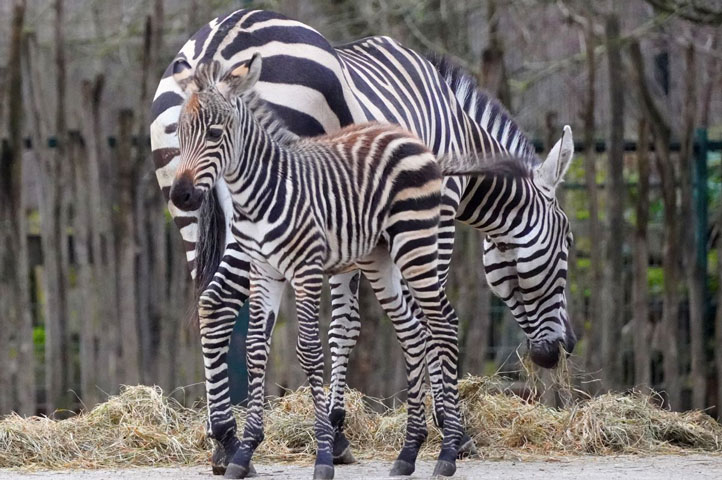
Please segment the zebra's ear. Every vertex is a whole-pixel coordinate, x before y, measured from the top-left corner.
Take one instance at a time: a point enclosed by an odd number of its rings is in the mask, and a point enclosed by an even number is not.
[[[573,158],[574,150],[574,145],[571,128],[567,125],[563,129],[562,137],[553,147],[545,160],[537,170],[537,175],[541,182],[554,189],[562,182]]]
[[[249,61],[241,64],[226,74],[219,84],[219,91],[228,99],[239,95],[253,88],[260,77],[262,65],[262,59],[260,53],[255,53]]]
[[[187,60],[180,58],[175,61],[172,67],[173,77],[183,91],[187,96],[199,90],[198,86],[194,79],[193,70]]]

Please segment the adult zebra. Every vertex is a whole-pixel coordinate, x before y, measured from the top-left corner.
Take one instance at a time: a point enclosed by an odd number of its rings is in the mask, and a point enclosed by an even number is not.
[[[475,90],[469,80],[441,64],[433,65],[427,59],[387,38],[370,38],[334,50],[318,32],[298,22],[270,12],[240,10],[211,21],[186,43],[176,58],[194,68],[198,63],[217,59],[228,70],[259,52],[264,56],[264,71],[256,88],[292,132],[304,136],[334,131],[345,125],[372,119],[397,123],[417,134],[437,154],[452,152],[508,152],[526,158],[534,159],[531,145],[500,106]],[[556,148],[560,158],[552,158],[534,176],[551,180],[541,187],[519,186],[504,192],[502,182],[488,183],[456,177],[446,179],[442,208],[443,223],[440,235],[440,276],[445,278],[452,247],[455,216],[478,228],[496,227],[495,238],[486,245],[485,257],[492,289],[504,298],[529,339],[533,360],[548,367],[557,362],[560,344],[571,352],[575,340],[567,317],[564,294],[568,224],[552,194],[572,155],[569,149]],[[217,271],[229,278],[236,288],[234,292],[222,291],[212,282],[198,304],[201,317],[226,320],[226,327],[203,339],[209,410],[209,435],[227,448],[216,456],[218,470],[233,453],[236,427],[230,411],[227,377],[226,353],[233,320],[249,293],[248,257],[230,241],[230,201],[227,190],[221,182],[216,189],[218,203],[206,202],[207,211],[180,212],[171,204],[167,205],[184,239],[191,273],[202,290]],[[347,357],[358,336],[357,273],[332,276],[333,329],[331,340],[333,359],[332,421],[337,429],[333,454],[340,456],[348,445],[343,434],[343,389]],[[167,69],[159,85],[152,107],[151,139],[157,178],[167,199],[178,164],[178,143],[175,130],[184,95],[172,75],[176,60]],[[215,227],[220,226],[230,253],[222,259],[207,257],[206,253],[219,251],[198,240],[216,232]],[[492,196],[499,199],[494,205],[505,208],[489,211],[478,207]],[[442,369],[432,360],[435,384],[439,384]],[[394,323],[399,339],[406,341],[402,322]],[[216,219],[221,212],[226,218],[218,225],[198,224]],[[524,213],[505,227],[506,216],[519,212]],[[412,315],[410,304],[402,315]]]

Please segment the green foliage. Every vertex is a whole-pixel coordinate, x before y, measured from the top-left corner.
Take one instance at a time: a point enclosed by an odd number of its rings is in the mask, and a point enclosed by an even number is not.
[[[658,266],[649,266],[647,273],[649,292],[652,295],[657,295],[662,294],[664,286],[664,272],[662,267]]]
[[[583,271],[590,269],[591,265],[591,259],[589,258],[577,258],[577,266],[578,270]]]
[[[33,328],[33,342],[35,355],[41,357],[44,355],[45,341],[45,330],[44,326],[37,326]]]

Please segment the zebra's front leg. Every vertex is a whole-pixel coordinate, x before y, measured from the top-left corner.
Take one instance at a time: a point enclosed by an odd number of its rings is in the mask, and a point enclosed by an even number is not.
[[[331,381],[329,397],[329,409],[331,423],[334,429],[333,454],[333,460],[335,464],[350,464],[356,461],[351,452],[350,444],[343,431],[345,418],[345,411],[344,394],[347,383],[346,378],[350,354],[356,343],[360,333],[360,321],[358,299],[360,273],[356,271],[332,276],[329,281],[331,291],[332,313],[332,318],[329,330],[329,345],[332,357],[331,362]]]
[[[236,422],[231,410],[227,357],[231,335],[239,311],[247,299],[249,292],[249,258],[234,244],[229,244],[211,281],[199,298],[198,309],[202,351],[204,359],[205,381],[208,406],[208,436],[218,442],[212,458],[213,474],[223,474],[229,462],[241,444],[236,436]]]
[[[400,271],[393,263],[386,248],[378,248],[367,258],[358,264],[369,281],[380,304],[390,319],[403,352],[407,375],[408,386],[407,403],[407,426],[404,444],[390,472],[390,476],[411,475],[415,470],[415,463],[420,449],[427,437],[427,431],[425,413],[423,383],[425,369],[426,331],[419,318],[414,315],[404,293],[404,288]]]
[[[306,374],[309,382],[315,409],[315,425],[314,429],[317,442],[317,454],[314,472],[314,479],[332,479],[334,475],[332,448],[333,432],[328,413],[326,398],[323,387],[323,351],[319,328],[319,306],[322,286],[323,274],[320,264],[306,264],[295,273],[292,280],[296,300],[297,316],[299,325],[298,332],[297,355],[302,368]]]
[[[225,474],[225,478],[243,478],[255,474],[251,462],[251,458],[255,450],[264,438],[263,427],[263,406],[265,394],[265,373],[268,361],[272,334],[275,324],[286,280],[274,270],[266,265],[258,265],[254,263],[251,269],[250,318],[246,344],[246,356],[248,375],[248,395],[247,416],[242,441],[229,464]]]

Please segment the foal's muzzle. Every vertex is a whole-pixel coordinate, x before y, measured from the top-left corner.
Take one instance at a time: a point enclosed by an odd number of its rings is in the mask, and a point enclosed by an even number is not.
[[[181,210],[186,211],[190,211],[197,210],[202,204],[204,191],[195,187],[192,177],[189,175],[183,175],[176,178],[172,185],[170,193],[170,198],[174,205]]]

